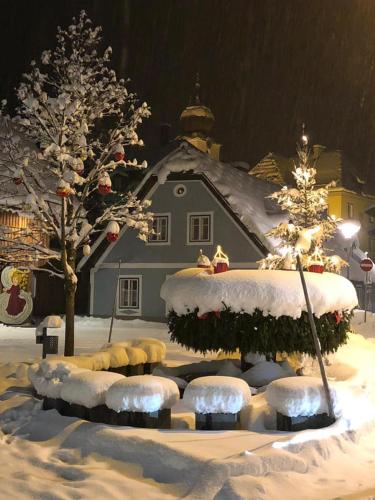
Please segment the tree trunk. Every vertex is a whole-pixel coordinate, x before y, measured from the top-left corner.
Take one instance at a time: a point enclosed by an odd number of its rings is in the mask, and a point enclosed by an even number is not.
[[[67,264],[70,266],[71,272],[66,272],[65,275],[65,340],[64,356],[74,356],[74,332],[75,310],[75,298],[77,287],[76,278],[75,274],[70,274],[75,272],[75,265],[76,251],[71,247],[67,247]]]
[[[76,284],[72,283],[70,279],[69,281],[65,280],[65,315],[66,313],[65,322],[65,341],[64,356],[74,356],[74,328],[75,308],[75,304]]]

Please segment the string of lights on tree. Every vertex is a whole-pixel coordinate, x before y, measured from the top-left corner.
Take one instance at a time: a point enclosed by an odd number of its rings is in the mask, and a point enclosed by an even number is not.
[[[300,144],[297,144],[297,159],[292,172],[295,182],[295,187],[284,186],[281,190],[272,194],[270,198],[276,201],[283,211],[287,213],[288,221],[279,224],[268,232],[267,236],[274,238],[278,242],[276,246],[277,253],[270,254],[260,262],[260,269],[277,269],[296,270],[296,246],[299,250],[303,267],[312,271],[319,272],[327,271],[339,273],[341,268],[347,264],[339,255],[329,255],[324,243],[333,237],[341,220],[333,215],[328,215],[328,191],[330,187],[334,186],[334,182],[322,187],[316,187],[316,169],[311,163],[310,151],[308,145],[308,139],[303,127],[303,131]]]

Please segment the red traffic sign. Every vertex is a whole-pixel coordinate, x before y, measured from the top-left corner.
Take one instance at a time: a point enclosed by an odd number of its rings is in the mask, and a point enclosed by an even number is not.
[[[368,258],[365,258],[361,260],[360,265],[361,269],[365,272],[368,272],[372,270],[374,264],[372,260]]]

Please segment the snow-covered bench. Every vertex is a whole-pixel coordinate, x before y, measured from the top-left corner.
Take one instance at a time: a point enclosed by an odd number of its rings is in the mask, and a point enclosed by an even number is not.
[[[72,373],[63,383],[61,388],[60,397],[62,400],[69,404],[64,406],[60,412],[64,415],[69,416],[74,416],[92,421],[99,422],[110,423],[110,413],[105,405],[105,399],[107,391],[112,385],[120,380],[124,379],[124,375],[102,371],[83,370],[77,373]]]
[[[166,354],[166,347],[164,343],[157,339],[147,338],[140,338],[121,342],[104,344],[100,351],[94,352],[90,354],[67,357],[61,356],[52,356],[48,359],[75,365],[76,367],[96,371],[107,370],[127,376],[138,375],[145,373],[151,373],[153,369],[162,362]]]
[[[59,410],[62,406],[61,399],[61,389],[64,382],[74,373],[78,373],[82,371],[82,369],[75,366],[75,365],[57,360],[45,360],[40,363],[36,363],[30,366],[28,370],[28,377],[34,389],[36,396],[43,399],[43,408],[46,410],[54,408]]]
[[[158,339],[148,338],[139,338],[121,342],[104,344],[102,350],[107,351],[118,350],[122,349],[128,361],[122,365],[115,366],[111,365],[109,369],[112,371],[128,376],[147,374],[151,373],[154,368],[162,362],[166,355],[166,347],[164,343]]]
[[[277,429],[284,431],[297,431],[305,429],[325,427],[332,424],[334,420],[328,416],[327,405],[322,380],[316,377],[297,376],[279,379],[270,383],[265,393],[268,404],[277,412]],[[334,407],[334,409],[338,410],[336,390],[330,385],[330,392]]]
[[[105,400],[107,407],[117,413],[117,425],[129,425],[137,427],[160,428],[170,428],[171,424],[171,408],[179,399],[179,389],[175,382],[166,378],[149,375],[141,375],[123,379],[115,383],[108,389]]]
[[[251,392],[247,383],[243,380],[234,377],[218,376],[208,376],[195,379],[186,387],[183,398],[184,402],[189,409],[195,412],[197,430],[215,430],[240,429],[240,411],[249,405],[251,396]]]

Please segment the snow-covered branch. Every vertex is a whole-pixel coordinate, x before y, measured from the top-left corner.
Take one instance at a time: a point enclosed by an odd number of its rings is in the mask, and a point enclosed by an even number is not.
[[[0,237],[0,245],[16,253],[28,249],[31,255],[38,253],[43,261],[60,258],[66,279],[75,281],[74,272],[77,249],[84,244],[86,249],[92,233],[103,229],[111,221],[134,228],[141,239],[147,240],[153,215],[148,211],[149,201],[140,201],[131,193],[112,193],[112,178],[117,170],[129,167],[144,168],[148,165],[126,157],[126,146],[144,146],[136,131],[143,120],[151,116],[147,103],[138,104],[136,94],[127,90],[128,81],[118,79],[115,72],[109,65],[112,52],[110,47],[101,52],[101,28],[93,26],[83,10],[67,29],[58,28],[56,49],[42,52],[40,62],[32,61],[30,71],[24,75],[16,93],[20,102],[15,119],[11,119],[3,114],[0,126],[0,202],[13,210],[30,213],[44,239],[36,245],[20,234],[21,239]],[[89,206],[93,196],[105,196],[112,195],[101,214],[90,221]],[[51,237],[58,243],[59,251],[49,251]]]

